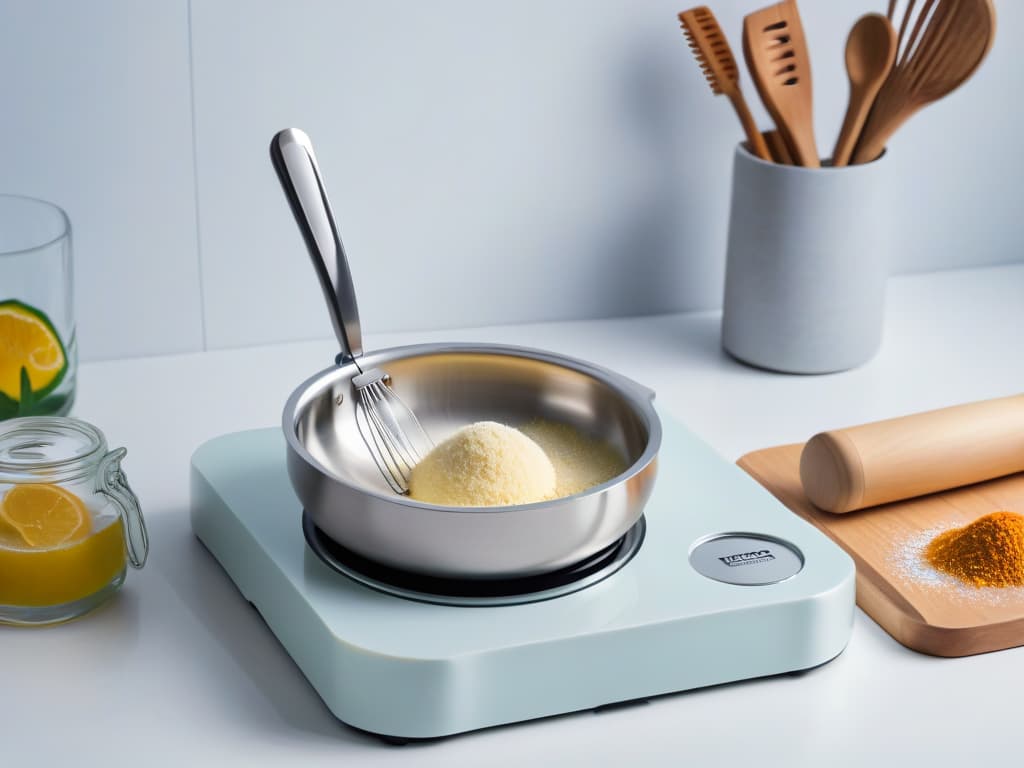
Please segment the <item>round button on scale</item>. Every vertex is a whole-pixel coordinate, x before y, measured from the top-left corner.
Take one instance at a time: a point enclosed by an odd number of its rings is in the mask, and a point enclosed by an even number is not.
[[[783,581],[799,573],[803,566],[803,556],[795,546],[777,538],[749,533],[725,533],[703,538],[692,548],[689,558],[690,564],[697,572],[710,579],[735,585],[754,586],[768,585]]]

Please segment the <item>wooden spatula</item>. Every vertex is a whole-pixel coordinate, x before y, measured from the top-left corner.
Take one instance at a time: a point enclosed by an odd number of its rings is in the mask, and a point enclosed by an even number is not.
[[[813,130],[811,69],[803,30],[795,0],[786,0],[745,16],[743,36],[744,54],[756,88],[797,164],[808,167],[821,167]]]
[[[767,146],[753,119],[739,86],[739,70],[727,40],[711,10],[704,5],[677,14],[684,32],[710,86],[715,95],[725,94],[731,102],[739,118],[751,149],[759,158],[767,160],[771,159]]]
[[[996,21],[992,0],[925,0],[904,45],[902,40],[915,4],[910,2],[901,25],[900,42],[902,46],[895,65],[880,89],[853,156],[853,163],[863,163],[876,159],[882,152],[893,133],[918,110],[947,95],[970,77],[984,59],[994,40]]]

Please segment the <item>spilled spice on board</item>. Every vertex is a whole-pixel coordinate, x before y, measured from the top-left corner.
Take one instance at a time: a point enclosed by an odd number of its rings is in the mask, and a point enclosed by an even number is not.
[[[930,541],[924,551],[924,558],[936,569],[977,587],[1004,587],[1024,585],[1024,516],[1013,512],[997,511],[983,516],[966,526],[945,531]]]

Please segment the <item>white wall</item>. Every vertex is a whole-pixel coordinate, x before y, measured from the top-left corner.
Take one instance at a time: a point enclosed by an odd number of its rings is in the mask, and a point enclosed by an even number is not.
[[[2,0],[0,8],[0,190],[52,200],[67,211],[72,223],[77,324],[81,357],[88,359],[154,354],[202,349],[203,333],[195,211],[189,58],[188,11],[186,0],[141,3],[134,0]]]
[[[277,128],[303,126],[314,139],[350,257],[366,330],[381,331],[711,308],[720,305],[731,151],[741,134],[726,100],[711,97],[676,25],[681,4],[662,0],[530,0],[501,4],[467,0],[408,2],[200,0],[151,3],[7,0],[0,13],[0,61],[11,75],[4,79],[0,187],[62,202],[75,224],[82,357],[95,358],[223,347],[330,335],[330,328],[306,254],[269,165],[266,146]],[[1014,184],[1024,168],[1024,152],[1010,134],[1023,117],[1024,68],[1013,57],[1015,32],[1024,30],[1023,4],[999,1],[1000,39],[982,70],[961,91],[913,119],[891,144],[889,202],[900,210],[903,226],[891,244],[895,272],[1009,262],[1024,259],[1024,218],[1018,215]],[[814,61],[817,133],[823,155],[831,148],[847,100],[842,51],[849,25],[870,7],[853,0],[804,0],[801,7]],[[713,6],[738,52],[742,16],[761,3],[723,0]]]

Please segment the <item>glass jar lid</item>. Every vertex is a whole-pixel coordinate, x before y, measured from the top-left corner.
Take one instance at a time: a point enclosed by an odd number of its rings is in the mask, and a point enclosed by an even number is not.
[[[59,475],[80,471],[94,460],[98,460],[105,452],[105,440],[96,428],[86,422],[67,417],[23,417],[0,422],[0,477],[16,478],[28,474],[37,475],[41,473]]]

